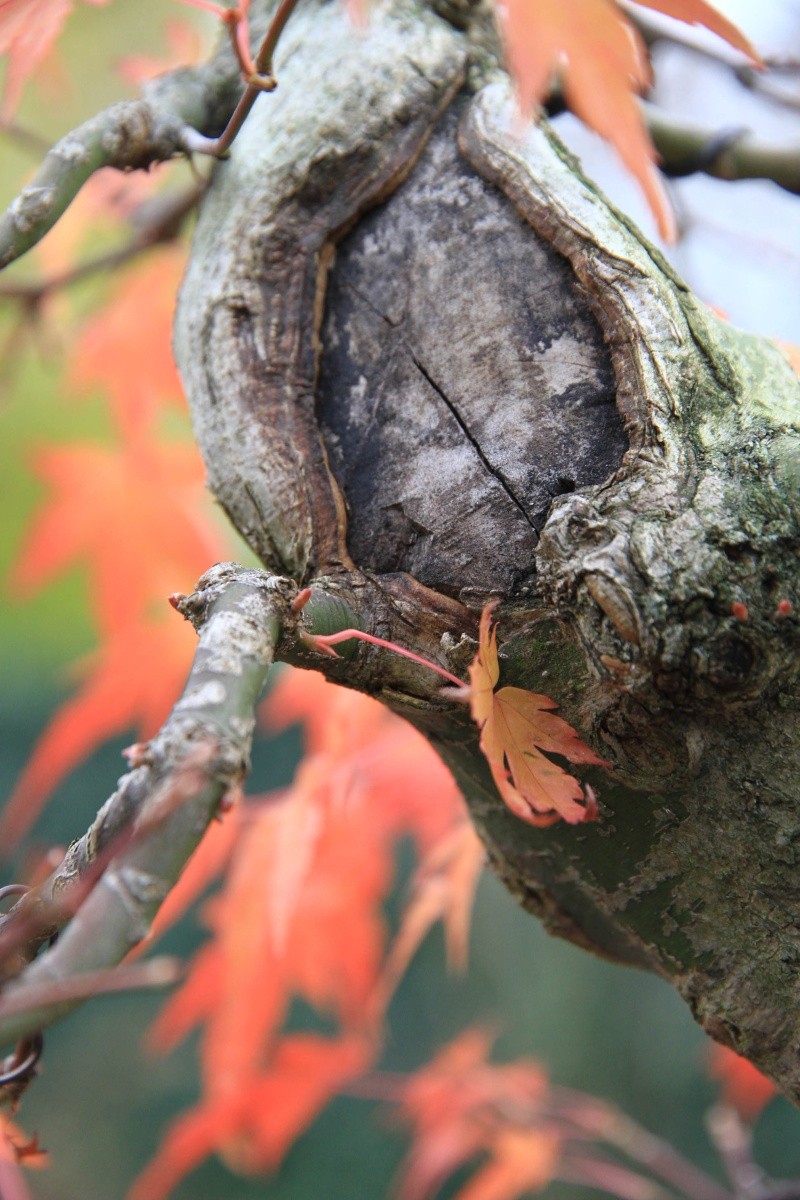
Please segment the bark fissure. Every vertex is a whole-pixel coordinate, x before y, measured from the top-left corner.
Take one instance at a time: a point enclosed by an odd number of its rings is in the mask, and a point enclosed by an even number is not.
[[[469,443],[473,446],[478,457],[490,475],[497,479],[506,494],[534,531],[538,532],[526,509],[509,484],[502,471],[493,465],[482,448],[479,439],[474,435],[465,419],[461,414],[458,407],[438,384],[410,347],[407,348],[414,364],[451,413]]]

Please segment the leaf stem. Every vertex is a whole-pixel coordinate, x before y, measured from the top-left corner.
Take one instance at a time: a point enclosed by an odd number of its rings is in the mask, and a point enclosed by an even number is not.
[[[273,57],[281,35],[292,13],[297,6],[298,0],[281,0],[255,58],[252,72],[243,71],[247,85],[226,127],[218,138],[209,139],[190,129],[185,130],[185,141],[188,150],[219,158],[226,156],[259,95],[274,90],[278,85],[273,73]],[[237,39],[237,27],[231,24],[231,36],[238,61],[242,64],[242,52]]]
[[[464,681],[427,659],[395,643],[367,633],[358,629],[351,628],[329,635],[309,635],[309,639],[314,646],[331,647],[347,640],[356,639],[388,650],[428,668],[441,676],[460,689],[465,687]]]

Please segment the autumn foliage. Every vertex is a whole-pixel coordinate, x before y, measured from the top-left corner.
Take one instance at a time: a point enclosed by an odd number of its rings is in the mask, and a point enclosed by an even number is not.
[[[202,1096],[167,1132],[161,1148],[132,1190],[134,1200],[158,1200],[212,1152],[240,1171],[272,1171],[329,1099],[343,1090],[384,1100],[411,1134],[411,1148],[397,1184],[397,1200],[427,1200],[457,1171],[470,1171],[457,1200],[515,1200],[557,1178],[632,1197],[650,1195],[646,1160],[610,1164],[601,1147],[621,1147],[635,1159],[645,1134],[600,1100],[554,1088],[539,1063],[491,1064],[491,1035],[481,1028],[464,1032],[408,1079],[379,1071],[388,1006],[412,958],[432,927],[441,922],[450,963],[462,971],[467,964],[470,911],[485,856],[450,775],[422,737],[372,700],[330,685],[314,673],[284,672],[261,710],[265,727],[303,723],[306,753],[292,785],[281,793],[243,798],[212,827],[161,912],[154,940],[198,900],[207,938],[150,1032],[150,1051],[165,1052],[199,1029]],[[170,592],[188,587],[211,563],[238,553],[204,491],[204,468],[187,437],[184,404],[170,348],[171,317],[186,250],[177,244],[153,250],[113,276],[89,313],[77,314],[59,293],[44,299],[39,315],[66,328],[70,349],[64,372],[65,403],[102,393],[111,430],[106,440],[30,446],[30,465],[46,492],[21,544],[6,587],[21,602],[78,565],[86,575],[98,647],[74,668],[75,691],[45,729],[0,818],[0,841],[7,852],[29,832],[53,789],[102,742],[124,730],[145,741],[163,722],[186,676],[195,636],[165,603]],[[528,112],[557,84],[574,111],[612,144],[641,184],[667,238],[674,224],[636,98],[650,82],[646,48],[621,7],[610,0],[503,0],[497,14],[522,106]],[[597,820],[596,794],[557,760],[582,768],[609,767],[554,710],[550,698],[501,684],[501,662],[491,606],[483,612],[475,657],[463,686],[496,787],[513,813],[534,826]],[[67,272],[79,259],[98,220],[120,228],[156,192],[160,180],[120,180],[100,174],[37,254],[44,273]],[[26,80],[52,52],[71,0],[0,0],[0,53],[8,56],[2,117],[11,118]],[[645,6],[710,29],[751,59],[757,56],[745,38],[703,0],[653,0]],[[729,1102],[753,1120],[772,1087],[717,1061]],[[198,48],[191,31],[173,22],[166,60],[128,59],[123,72],[136,81]],[[6,1167],[39,1158],[38,1147],[7,1120],[0,1128],[0,1191]],[[399,843],[412,843],[417,863],[398,921],[390,926],[384,908],[396,885]],[[185,0],[222,16],[248,54],[247,0],[237,7]],[[290,1007],[297,998],[327,1023],[328,1034],[289,1026]]]

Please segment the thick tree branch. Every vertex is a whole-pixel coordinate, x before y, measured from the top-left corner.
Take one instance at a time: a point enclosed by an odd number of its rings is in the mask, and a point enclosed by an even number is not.
[[[183,68],[165,74],[144,86],[142,99],[113,105],[65,136],[49,150],[32,181],[20,193],[0,220],[0,270],[35,245],[57,222],[90,176],[103,166],[125,171],[144,169],[184,154],[201,153],[222,158],[229,149],[260,94],[278,86],[272,72],[275,49],[298,0],[280,0],[265,31],[249,77],[243,80],[238,59],[226,38],[212,60],[198,68]],[[271,4],[257,1],[251,8],[250,25],[257,37]]]
[[[87,833],[70,848],[61,866],[46,884],[17,905],[0,936],[7,936],[20,922],[29,954],[70,915],[69,893],[99,862],[108,861],[96,884],[55,944],[21,972],[0,998],[0,1043],[12,1042],[48,1025],[80,1003],[79,999],[53,1000],[37,1007],[25,1006],[26,996],[36,1004],[43,987],[114,966],[145,937],[156,913],[228,792],[237,786],[248,767],[255,708],[284,620],[291,621],[289,604],[296,590],[288,580],[222,563],[202,576],[195,594],[181,599],[178,607],[197,627],[201,637],[184,693],[156,738],[138,749],[135,768],[123,778]]]

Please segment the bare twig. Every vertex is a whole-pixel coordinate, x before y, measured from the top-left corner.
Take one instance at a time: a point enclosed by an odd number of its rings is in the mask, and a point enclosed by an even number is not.
[[[85,973],[76,977],[31,985],[15,995],[0,997],[0,1021],[36,1010],[40,1015],[52,1007],[60,1010],[65,1003],[76,1003],[99,995],[167,987],[177,982],[184,971],[180,960],[165,955],[145,962]]]
[[[735,68],[742,64],[744,55],[739,51],[720,38],[707,38],[706,34],[689,24],[667,18],[644,11],[627,0],[622,0],[622,6],[629,22],[633,25],[648,48],[661,41],[666,41],[682,47],[713,61]]]
[[[0,132],[9,139],[25,150],[39,157],[49,152],[52,143],[40,134],[21,126],[16,122],[5,122],[0,125]]]
[[[147,218],[138,220],[134,214],[133,223],[138,225],[130,239],[122,246],[82,262],[73,267],[39,280],[0,284],[0,299],[19,303],[30,313],[35,313],[46,298],[55,292],[79,283],[97,273],[116,269],[153,247],[169,243],[178,237],[188,216],[194,211],[208,185],[205,180],[199,180],[187,189],[159,197],[142,208]]]
[[[45,156],[39,170],[0,219],[0,269],[31,249],[58,220],[90,176],[99,168],[109,166],[125,171],[143,169],[190,152],[186,130],[201,131],[207,136],[214,136],[225,127],[241,93],[241,78],[228,45],[202,67],[175,70],[148,83],[140,100],[118,103],[96,115],[61,139]]]
[[[217,139],[208,139],[192,131],[187,131],[187,145],[190,150],[219,158],[226,155],[259,95],[274,90],[278,85],[273,73],[273,56],[281,35],[289,18],[296,7],[298,0],[280,0],[254,62],[254,70],[246,79],[247,86],[223,133]],[[231,35],[238,55],[238,44],[235,38],[235,30],[231,29]]]
[[[786,69],[775,65],[769,73],[759,72],[748,66],[737,68],[735,72],[737,80],[747,89],[755,92],[773,102],[795,110],[800,109],[800,94],[796,87],[792,90],[783,85],[775,76],[779,72],[783,73]],[[793,74],[797,73],[799,68],[795,63]]]
[[[587,1103],[587,1096],[565,1088],[553,1088],[553,1094],[559,1114],[590,1137],[599,1137],[660,1179],[678,1193],[693,1200],[731,1200],[730,1192],[684,1157],[669,1143],[633,1120],[614,1106],[600,1101]]]
[[[28,250],[57,222],[89,177],[99,168],[109,166],[125,171],[148,168],[156,163],[196,152],[220,158],[227,153],[259,94],[277,86],[272,71],[274,49],[298,0],[281,0],[273,14],[250,73],[243,82],[240,69],[240,47],[227,41],[205,66],[179,69],[161,76],[146,85],[141,99],[111,106],[65,136],[49,150],[33,180],[20,192],[0,221],[0,270]]]
[[[717,1151],[738,1200],[754,1200],[762,1195],[765,1189],[766,1177],[764,1171],[754,1162],[752,1126],[745,1123],[734,1108],[724,1103],[719,1103],[710,1110],[707,1117],[707,1125],[711,1139]]]

